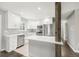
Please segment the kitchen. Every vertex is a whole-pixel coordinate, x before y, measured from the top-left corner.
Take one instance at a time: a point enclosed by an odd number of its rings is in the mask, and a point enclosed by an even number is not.
[[[0,32],[1,30],[1,34],[0,38],[1,36],[0,43],[1,41],[0,47],[0,51],[4,51],[4,50],[8,52],[9,54],[11,51],[15,51],[25,56],[32,57],[50,57],[55,56],[55,44],[64,44],[60,42],[55,42],[55,18],[54,20],[55,16],[55,6],[54,2],[41,2],[35,3],[29,2],[31,3],[27,2],[29,3],[20,2],[22,3],[19,2],[15,3],[7,2],[5,3],[1,2],[0,5],[0,15],[3,17],[0,17],[1,21],[0,20],[1,27]]]

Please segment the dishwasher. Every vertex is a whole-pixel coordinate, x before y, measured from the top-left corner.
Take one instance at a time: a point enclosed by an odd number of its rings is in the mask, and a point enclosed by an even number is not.
[[[17,48],[18,48],[24,45],[24,39],[25,35],[18,35],[17,40]]]

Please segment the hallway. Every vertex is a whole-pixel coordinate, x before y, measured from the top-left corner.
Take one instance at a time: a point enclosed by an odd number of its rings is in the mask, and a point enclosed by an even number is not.
[[[79,53],[77,53],[73,52],[73,51],[66,42],[63,47],[62,45],[62,57],[79,57]]]

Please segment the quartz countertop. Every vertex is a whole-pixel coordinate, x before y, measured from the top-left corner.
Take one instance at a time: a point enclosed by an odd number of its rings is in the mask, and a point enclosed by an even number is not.
[[[51,37],[53,36],[41,36],[33,35],[29,35],[31,36],[26,36],[25,39],[31,40],[35,40],[39,41],[52,43],[57,44],[63,45],[63,42],[56,42],[55,40],[55,36]]]
[[[11,36],[22,35],[24,34],[24,31],[5,31],[4,34],[6,36]]]

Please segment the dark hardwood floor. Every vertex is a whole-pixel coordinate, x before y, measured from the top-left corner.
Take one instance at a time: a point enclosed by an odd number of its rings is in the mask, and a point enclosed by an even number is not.
[[[67,43],[65,43],[61,48],[62,56],[60,57],[79,57],[79,53],[77,53],[73,52],[71,48],[69,47]],[[7,53],[9,52],[3,51],[1,52],[0,53],[0,57],[26,57],[21,54],[14,51]]]
[[[14,51],[7,53],[9,52],[3,51],[1,52],[0,53],[0,57],[25,57],[23,55]]]
[[[62,57],[79,57],[79,53],[75,53],[69,46],[66,42],[63,47],[62,45]]]

